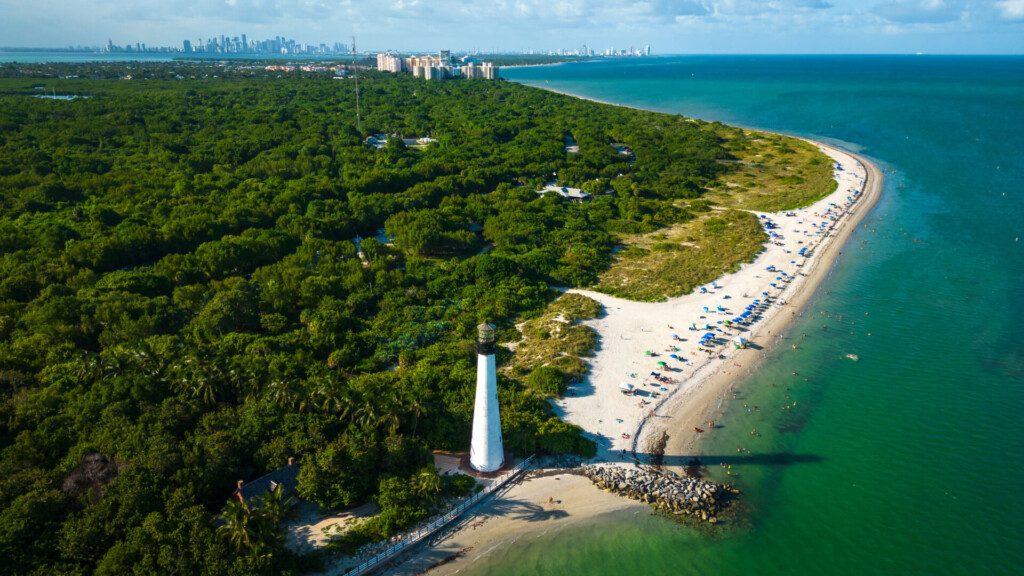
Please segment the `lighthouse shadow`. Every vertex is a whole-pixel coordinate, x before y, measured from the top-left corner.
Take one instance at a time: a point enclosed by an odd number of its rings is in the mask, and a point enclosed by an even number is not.
[[[627,450],[622,454],[617,451],[608,454],[605,461],[610,463],[627,464],[641,463],[647,465],[655,464],[659,460],[658,466],[688,468],[722,464],[738,466],[760,466],[776,468],[782,468],[795,465],[816,464],[822,463],[827,459],[820,454],[808,453],[774,452],[739,454],[702,454],[680,455],[656,455],[645,452],[638,452],[634,455]],[[600,442],[608,439],[602,437],[590,438]]]

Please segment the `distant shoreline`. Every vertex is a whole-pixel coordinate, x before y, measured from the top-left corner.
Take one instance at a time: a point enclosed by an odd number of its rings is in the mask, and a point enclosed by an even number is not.
[[[564,65],[599,61],[598,57],[589,59],[573,60],[568,60],[556,62],[552,62],[533,64],[525,64],[501,65],[501,69],[526,68],[547,67]],[[517,82],[514,80],[508,80],[512,82]],[[572,95],[570,94],[561,93],[567,95]]]

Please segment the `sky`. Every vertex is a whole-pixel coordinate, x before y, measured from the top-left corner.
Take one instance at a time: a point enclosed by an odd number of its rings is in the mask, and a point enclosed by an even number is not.
[[[575,49],[585,45],[596,50],[650,45],[655,54],[710,53],[1024,53],[1024,0],[428,0],[0,0],[0,46],[34,47],[91,46],[143,42],[150,46],[181,46],[182,40],[246,34],[250,40],[284,36],[305,43],[347,42],[355,34],[359,50],[434,50],[438,49],[496,51]]]

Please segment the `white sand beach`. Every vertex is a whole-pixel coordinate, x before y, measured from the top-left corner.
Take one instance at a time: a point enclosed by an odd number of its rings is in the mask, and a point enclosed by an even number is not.
[[[849,223],[849,214],[859,206],[865,189],[866,167],[851,155],[832,147],[818,146],[836,162],[835,177],[838,183],[836,191],[808,207],[783,213],[756,213],[772,239],[756,260],[692,293],[657,303],[636,302],[585,290],[572,290],[601,302],[606,315],[586,323],[598,332],[599,348],[591,362],[588,378],[555,404],[559,417],[582,427],[599,445],[598,459],[616,460],[647,451],[644,436],[651,428],[644,423],[653,416],[664,417],[677,412],[678,398],[690,397],[711,375],[735,373],[738,337],[758,346],[769,334],[768,321],[786,307],[786,303],[804,289],[821,252],[840,238],[840,233]],[[692,421],[691,428],[705,428],[709,421]],[[623,394],[623,384],[636,390],[632,395]]]
[[[661,430],[672,430],[665,456],[692,456],[702,434],[696,431],[721,414],[732,386],[749,373],[777,342],[828,273],[848,237],[880,196],[883,181],[881,170],[863,158],[814,141],[843,168],[834,172],[839,185],[834,193],[808,207],[786,213],[759,214],[774,223],[775,236],[756,260],[690,294],[658,303],[639,303],[588,291],[578,291],[604,304],[606,315],[588,323],[598,331],[599,344],[588,379],[555,405],[560,416],[583,427],[599,444],[598,460],[629,461],[634,448],[642,459],[646,437]],[[564,473],[534,475],[481,505],[470,519],[433,546],[424,546],[389,573],[442,575],[462,572],[481,559],[502,553],[516,542],[534,539],[610,513],[647,513],[648,506],[600,491],[582,476]],[[629,383],[645,395],[623,395],[619,385]],[[752,343],[751,347],[737,350],[732,339],[739,335]],[[751,306],[747,319],[738,327],[727,326]],[[653,371],[673,380],[667,384],[655,381]],[[715,341],[702,345],[700,339],[711,331]]]

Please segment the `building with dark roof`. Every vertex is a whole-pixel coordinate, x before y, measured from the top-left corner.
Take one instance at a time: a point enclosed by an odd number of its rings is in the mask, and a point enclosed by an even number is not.
[[[284,495],[290,495],[294,493],[297,487],[299,467],[293,458],[289,457],[286,465],[249,482],[238,480],[237,488],[232,495],[245,505],[260,499],[263,495],[280,487]]]

